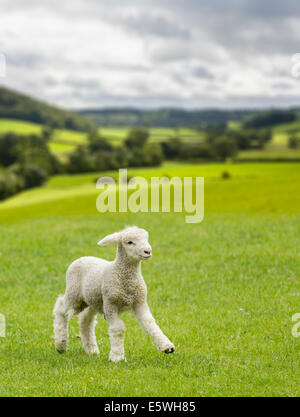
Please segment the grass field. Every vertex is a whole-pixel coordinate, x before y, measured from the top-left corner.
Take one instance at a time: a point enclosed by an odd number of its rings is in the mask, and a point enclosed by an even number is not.
[[[160,142],[165,141],[172,137],[180,137],[183,141],[194,142],[202,141],[204,138],[204,133],[197,131],[193,129],[185,128],[179,128],[175,129],[171,128],[164,128],[154,127],[149,129],[150,136],[149,141],[152,142]],[[125,140],[127,134],[130,128],[109,128],[105,127],[98,130],[106,138],[110,140],[113,144],[118,144]]]
[[[50,149],[57,155],[67,154],[74,150],[77,145],[87,143],[87,134],[82,132],[78,132],[62,129],[56,129],[53,137],[50,143]],[[180,136],[182,140],[191,142],[196,141],[203,140],[204,136],[202,132],[199,132],[193,129],[185,128],[174,129],[170,128],[150,128],[150,142],[160,142],[174,136]],[[11,132],[22,134],[28,134],[32,133],[39,134],[42,130],[43,126],[38,124],[24,121],[5,119],[0,119],[0,133]],[[99,129],[100,134],[114,144],[117,145],[124,141],[129,130],[129,128],[122,128],[107,127]]]
[[[299,364],[300,340],[291,336],[292,316],[299,311],[300,179],[300,163],[247,163],[241,164],[216,164],[203,166],[167,164],[158,169],[131,170],[128,175],[154,175],[205,176],[205,218],[201,224],[185,224],[183,214],[97,214],[95,207],[96,195],[94,180],[97,174],[53,177],[45,187],[25,192],[0,204],[0,261],[1,269],[0,292],[0,312],[7,317],[7,336],[0,339],[0,396],[35,396],[208,396],[236,395],[265,396],[299,396]],[[112,364],[108,362],[109,345],[106,322],[99,316],[96,332],[100,350],[99,357],[87,356],[80,345],[77,320],[72,318],[68,353],[57,355],[53,345],[51,312],[57,295],[64,291],[64,274],[69,263],[82,255],[93,255],[113,259],[115,247],[99,248],[95,242],[108,233],[122,228],[129,223],[149,229],[154,258],[143,265],[143,273],[149,289],[149,302],[158,323],[177,347],[174,355],[165,355],[157,351],[147,335],[143,334],[133,316],[127,312],[123,317],[127,328],[125,344],[127,363]],[[220,177],[223,171],[230,172],[230,179],[224,180]]]
[[[299,121],[298,121],[287,124],[283,124],[272,128],[272,140],[266,145],[264,149],[240,151],[237,158],[239,161],[248,160],[257,160],[264,159],[268,160],[285,159],[287,160],[292,159],[300,159],[300,148],[296,149],[292,149],[288,147],[288,139],[291,134],[298,136],[300,139],[300,125]]]
[[[254,150],[240,151],[237,157],[237,161],[252,160],[300,159],[300,149],[289,149],[287,145],[288,141],[288,136],[292,133],[300,136],[300,122],[296,121],[288,124],[283,124],[272,129],[272,139],[263,150]],[[83,145],[87,143],[87,135],[86,133],[60,129],[57,129],[49,144],[50,149],[54,154],[63,159],[79,145]],[[160,142],[165,141],[172,137],[176,136],[180,137],[182,141],[192,142],[203,141],[205,138],[205,133],[193,129],[185,128],[164,128],[154,127],[149,129],[150,135],[150,142]],[[12,131],[25,134],[34,133],[40,133],[43,126],[33,123],[15,120],[4,119],[0,119],[0,133],[5,132]],[[128,132],[129,128],[104,127],[99,130],[100,134],[116,146],[124,141]],[[239,129],[240,125],[238,122],[229,122],[230,129]]]
[[[296,159],[300,160],[300,148],[296,149],[292,149],[286,146],[287,141],[286,137],[286,142],[280,143],[276,142],[278,136],[274,136],[274,141],[266,145],[264,149],[242,151],[238,152],[237,161],[254,160],[291,160]]]
[[[86,133],[62,129],[56,129],[52,139],[49,145],[51,150],[54,154],[58,155],[70,153],[72,151],[80,144],[84,144],[87,142]],[[0,119],[0,133],[13,132],[20,134],[41,134],[43,127],[42,125],[30,122],[8,119]]]

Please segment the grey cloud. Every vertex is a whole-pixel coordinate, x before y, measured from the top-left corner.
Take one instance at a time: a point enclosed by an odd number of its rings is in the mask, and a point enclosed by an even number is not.
[[[274,96],[265,96],[256,94],[258,95],[243,95],[239,96],[235,95],[228,95],[225,100],[229,103],[231,108],[242,107],[256,108],[273,107],[289,107],[297,105],[299,106],[299,97],[296,95],[282,94],[278,94]]]
[[[76,78],[70,77],[72,78],[68,78],[63,81],[64,85],[66,85],[78,90],[82,89],[83,90],[95,90],[100,89],[102,85],[99,79],[91,79],[93,78],[85,79],[84,77],[80,78]]]
[[[53,0],[26,0],[1,0],[1,12],[5,23],[7,16],[13,22],[16,14],[18,21],[18,33],[11,32],[12,24],[0,29],[0,33],[7,56],[8,67],[13,74],[2,81],[9,85],[65,106],[89,105],[90,101],[96,106],[119,105],[153,106],[222,107],[238,106],[291,105],[299,102],[290,82],[290,55],[300,51],[300,32],[296,29],[300,22],[300,2],[293,0],[212,0],[206,3],[195,0],[108,0],[75,0],[68,2]],[[232,92],[237,90],[236,86],[244,69],[259,76],[266,81],[266,88],[256,95],[226,95],[226,88],[231,82]],[[118,95],[105,91],[106,80],[112,85],[120,86],[120,91],[135,91],[133,95]],[[151,86],[152,75],[155,81],[164,93],[160,95],[153,94]],[[210,94],[193,95],[198,85]],[[128,51],[129,59],[118,53],[118,48]],[[111,33],[121,40],[122,46],[109,37]],[[43,39],[43,27],[34,24],[44,22],[46,35]],[[169,79],[170,93],[162,80]],[[32,36],[32,40],[22,35],[23,31]],[[85,49],[81,59],[80,50],[83,44]],[[96,45],[108,46],[98,50]],[[181,97],[183,87],[186,99]],[[103,32],[97,30],[103,26]]]
[[[192,51],[189,46],[185,42],[177,41],[172,40],[167,42],[166,41],[157,43],[150,46],[146,52],[148,57],[155,62],[160,62],[162,63],[178,61],[183,61],[188,59],[192,56]]]
[[[145,72],[149,72],[151,69],[152,68],[148,65],[133,65],[135,64],[129,65],[122,65],[122,63],[118,64],[105,64],[104,63],[103,68],[115,71],[126,72],[140,72],[144,73]]]
[[[59,80],[56,79],[56,78],[49,76],[45,76],[43,79],[43,81],[44,85],[48,87],[52,87],[56,86],[60,84]]]
[[[203,67],[200,66],[193,69],[192,74],[196,77],[202,79],[206,79],[211,80],[215,78],[213,74],[207,69],[204,67]]]
[[[285,82],[277,82],[272,84],[272,88],[276,89],[277,90],[288,90],[292,89],[292,85]]]
[[[267,0],[263,1],[259,0],[247,0],[241,3],[244,3],[244,11],[249,14],[266,19],[271,19],[275,17],[283,18],[284,17],[300,17],[300,6],[299,2],[292,0]]]
[[[141,94],[136,97],[130,97],[126,95],[113,95],[101,90],[91,92],[83,91],[70,92],[65,94],[60,93],[52,97],[52,102],[56,102],[65,107],[66,99],[70,103],[75,103],[67,107],[77,109],[88,107],[90,108],[125,107],[134,107],[146,109],[172,107],[192,109],[217,108],[223,108],[227,109],[242,108],[289,107],[299,105],[299,100],[297,96],[279,94],[274,97],[264,97],[260,95],[240,95],[242,96],[230,95],[222,98],[208,94],[195,94],[188,98],[183,98],[167,94],[152,94],[141,90]]]
[[[9,66],[31,68],[35,68],[41,65],[45,62],[45,59],[39,54],[32,52],[18,51],[12,52],[8,50],[9,51],[5,53],[7,64]]]
[[[166,38],[177,38],[187,40],[190,38],[190,32],[185,28],[180,26],[177,22],[173,22],[169,20],[162,16],[156,15],[152,15],[148,13],[143,13],[124,17],[120,22],[129,30],[137,33],[141,35],[151,35]]]

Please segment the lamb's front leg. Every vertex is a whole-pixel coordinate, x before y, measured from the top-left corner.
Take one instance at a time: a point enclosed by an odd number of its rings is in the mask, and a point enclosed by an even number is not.
[[[99,354],[99,351],[96,339],[95,332],[95,327],[97,322],[96,318],[97,312],[89,307],[88,307],[79,314],[80,331],[81,335],[82,343],[86,353],[91,354]]]
[[[125,326],[123,321],[119,318],[119,314],[118,309],[115,305],[108,303],[104,303],[104,312],[105,318],[109,324],[109,328],[108,332],[110,338],[111,348],[109,356],[109,360],[116,362],[120,361],[125,360],[124,344],[125,332]]]
[[[134,311],[139,322],[141,326],[153,339],[158,349],[166,353],[170,353],[174,352],[175,348],[173,343],[165,336],[159,327],[156,323],[152,315],[147,303],[143,303],[135,306]]]

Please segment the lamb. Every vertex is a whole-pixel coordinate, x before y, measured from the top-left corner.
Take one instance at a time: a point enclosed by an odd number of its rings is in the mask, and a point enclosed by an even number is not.
[[[96,314],[103,314],[108,323],[111,348],[108,360],[115,362],[125,360],[124,344],[125,328],[124,322],[119,317],[120,313],[127,310],[133,310],[141,326],[153,339],[158,349],[166,353],[172,353],[175,349],[174,345],[163,333],[156,323],[147,304],[147,288],[141,273],[141,261],[152,258],[152,249],[148,241],[148,232],[143,229],[133,226],[107,236],[98,242],[100,246],[116,244],[118,248],[114,262],[95,257],[83,257],[76,260],[69,266],[66,275],[66,293],[58,297],[53,311],[54,319],[54,330],[55,346],[58,352],[62,353],[66,350],[68,342],[68,326],[70,318],[75,315],[79,315],[80,333],[84,350],[89,354],[100,354],[95,336]]]

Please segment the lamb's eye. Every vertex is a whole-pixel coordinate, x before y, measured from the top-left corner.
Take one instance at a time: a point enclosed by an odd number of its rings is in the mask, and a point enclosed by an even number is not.
[[[133,243],[134,242],[130,241],[126,243],[129,245],[132,245]]]

